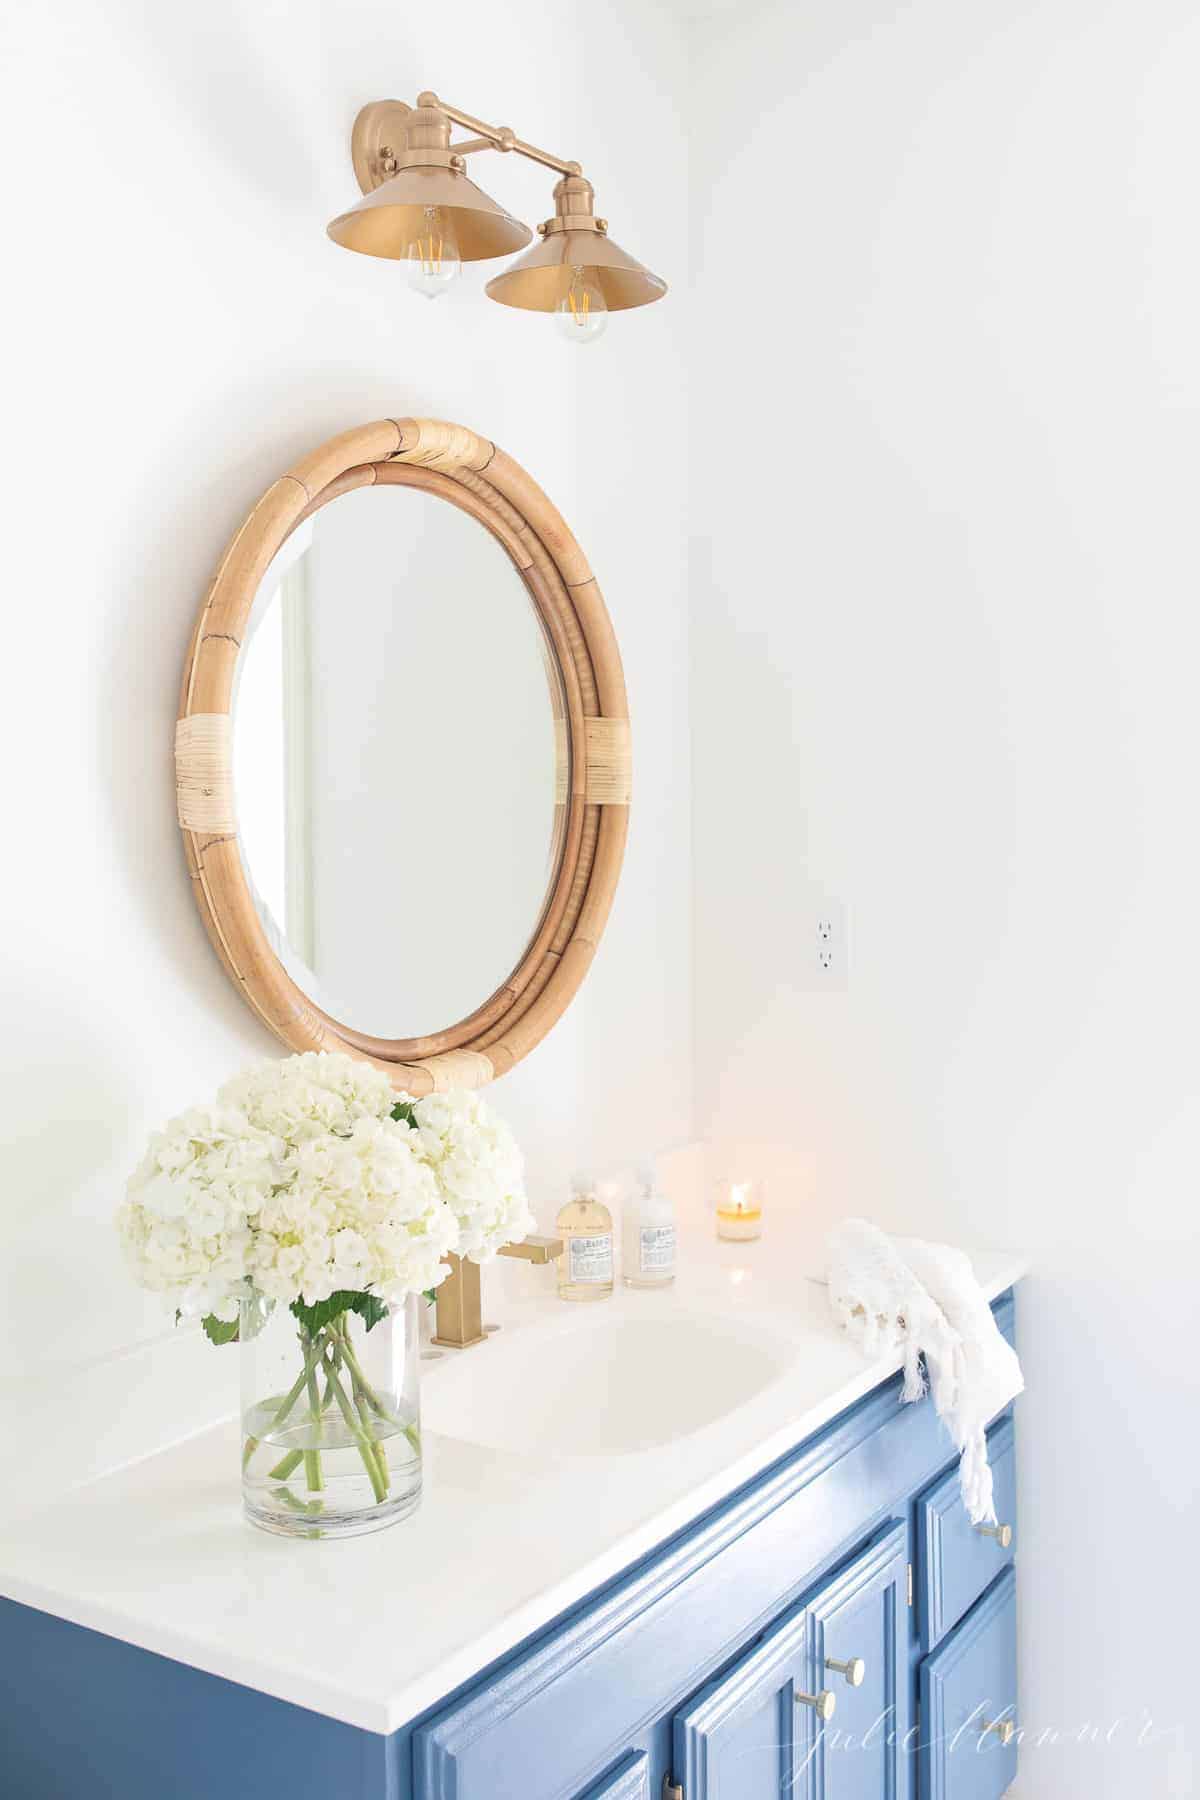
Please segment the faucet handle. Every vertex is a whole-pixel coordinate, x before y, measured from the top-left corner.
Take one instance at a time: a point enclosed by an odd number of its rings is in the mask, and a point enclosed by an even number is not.
[[[563,1253],[563,1242],[558,1238],[532,1235],[519,1242],[506,1244],[500,1248],[499,1255],[528,1261],[534,1264],[543,1265],[552,1261]]]

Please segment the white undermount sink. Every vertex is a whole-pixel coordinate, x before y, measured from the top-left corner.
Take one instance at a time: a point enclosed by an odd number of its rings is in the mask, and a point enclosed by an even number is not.
[[[790,1358],[789,1346],[741,1322],[674,1312],[633,1317],[608,1303],[597,1307],[597,1317],[578,1317],[501,1330],[482,1345],[448,1353],[446,1362],[431,1370],[422,1397],[422,1423],[434,1432],[504,1451],[570,1456],[633,1453],[671,1442],[722,1419],[786,1372]]]

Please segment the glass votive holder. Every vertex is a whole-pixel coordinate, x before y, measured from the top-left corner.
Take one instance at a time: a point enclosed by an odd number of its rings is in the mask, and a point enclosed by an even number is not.
[[[722,1179],[717,1183],[716,1204],[716,1229],[718,1238],[730,1241],[745,1241],[760,1238],[763,1227],[762,1213],[765,1185],[760,1181]]]

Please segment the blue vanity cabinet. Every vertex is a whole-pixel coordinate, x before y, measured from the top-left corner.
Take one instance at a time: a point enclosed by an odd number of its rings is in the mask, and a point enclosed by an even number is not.
[[[210,1800],[235,1788],[240,1796],[287,1792],[288,1800],[739,1800],[998,1800],[1016,1775],[1015,1547],[973,1530],[962,1514],[953,1449],[929,1400],[901,1407],[898,1376],[882,1384],[697,1519],[408,1724],[377,1734],[6,1600],[0,1600],[0,1795],[18,1800],[164,1800]],[[1010,1524],[1016,1441],[1006,1416],[989,1433],[998,1497]],[[837,1710],[823,1722],[805,1698],[832,1693]],[[1012,1298],[993,1308],[1011,1337]]]

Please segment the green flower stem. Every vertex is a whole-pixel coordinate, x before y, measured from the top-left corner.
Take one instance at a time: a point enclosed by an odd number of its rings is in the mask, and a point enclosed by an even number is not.
[[[386,1499],[387,1491],[381,1480],[379,1468],[375,1455],[377,1444],[373,1436],[364,1431],[338,1376],[337,1371],[327,1359],[323,1365],[332,1384],[334,1396],[348,1428],[354,1437],[371,1482],[376,1501],[381,1503]]]
[[[307,1386],[311,1419],[317,1436],[322,1435],[322,1412],[316,1373],[316,1362],[311,1355],[315,1341],[302,1331],[301,1340],[305,1347]],[[322,1464],[319,1450],[310,1449],[303,1452],[307,1485],[310,1492],[321,1492],[324,1487]]]
[[[306,1503],[300,1500],[285,1486],[275,1490],[275,1497],[281,1500],[293,1510],[308,1516],[314,1516],[320,1513],[323,1505],[322,1501],[317,1501]],[[321,1535],[318,1531],[315,1535]]]
[[[286,1481],[303,1460],[304,1453],[298,1449],[286,1454],[275,1467],[268,1471],[268,1477],[273,1480]]]
[[[340,1321],[331,1322],[330,1329],[337,1341],[335,1356],[340,1366],[343,1361],[350,1374],[353,1397],[364,1433],[372,1447],[379,1474],[385,1489],[390,1489],[390,1475],[385,1448],[375,1435],[375,1428],[369,1412],[367,1396],[371,1391],[355,1355],[350,1339],[348,1320],[343,1313]],[[376,1411],[383,1415],[376,1399]]]
[[[284,1398],[271,1421],[271,1430],[275,1429],[286,1420],[307,1384],[319,1358],[321,1348],[315,1344],[306,1352],[304,1366],[292,1388]],[[268,1475],[273,1479],[286,1479],[303,1459],[303,1452],[290,1452]],[[258,1439],[248,1437],[243,1452],[243,1469],[247,1466],[259,1443]]]
[[[416,1453],[420,1455],[421,1447],[419,1431],[414,1425],[406,1424],[385,1407],[362,1371],[351,1343],[347,1329],[341,1339],[342,1348],[356,1386],[379,1417],[403,1433]]]
[[[379,1475],[385,1491],[390,1489],[390,1474],[384,1445],[375,1437],[366,1398],[360,1395],[356,1395],[357,1408],[364,1432],[373,1446],[373,1451]]]

